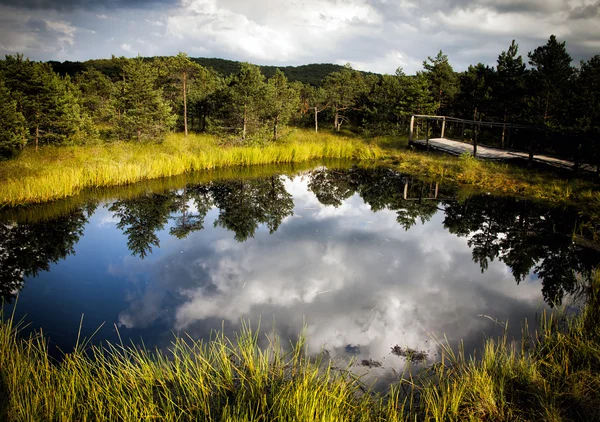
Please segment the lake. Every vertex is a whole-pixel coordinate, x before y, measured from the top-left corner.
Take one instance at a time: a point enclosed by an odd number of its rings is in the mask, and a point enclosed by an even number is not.
[[[3,309],[30,324],[24,332],[42,328],[56,356],[72,349],[80,332],[94,343],[112,341],[167,349],[175,334],[208,339],[215,329],[230,335],[246,322],[266,333],[277,332],[285,343],[295,340],[304,328],[313,353],[324,348],[334,360],[370,363],[381,378],[403,368],[404,359],[391,351],[420,351],[425,363],[434,361],[439,349],[434,340],[445,336],[453,346],[462,340],[468,354],[477,348],[484,337],[501,334],[507,322],[509,336],[518,338],[525,318],[533,328],[542,310],[561,302],[578,288],[574,271],[584,275],[600,262],[597,224],[575,209],[485,193],[469,194],[441,182],[420,180],[385,167],[366,168],[331,162],[328,166],[264,168],[178,177],[109,190],[88,192],[76,198],[28,208],[5,210],[0,214],[0,294],[8,302]]]

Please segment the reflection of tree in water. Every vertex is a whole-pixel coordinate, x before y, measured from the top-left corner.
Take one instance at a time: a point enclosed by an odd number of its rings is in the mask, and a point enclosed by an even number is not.
[[[588,274],[594,266],[600,262],[600,253],[597,249],[585,247],[573,241],[573,232],[580,217],[574,209],[553,208],[511,198],[478,195],[461,202],[452,202],[446,207],[444,224],[452,233],[469,238],[468,243],[473,249],[473,260],[479,264],[483,273],[488,267],[489,262],[497,258],[509,266],[517,282],[524,281],[532,268],[542,281],[544,298],[550,303],[560,303],[565,293],[573,292],[576,287],[576,273]]]
[[[144,258],[153,248],[160,246],[157,234],[172,219],[173,225],[168,232],[172,235],[181,238],[187,237],[190,233],[204,229],[204,220],[209,210],[216,205],[220,210],[215,225],[223,227],[234,232],[236,240],[243,241],[253,236],[259,224],[266,224],[271,233],[277,230],[283,219],[293,212],[293,199],[286,189],[280,176],[274,176],[266,179],[221,181],[208,184],[188,185],[180,191],[171,190],[160,193],[151,193],[131,199],[116,200],[109,209],[119,221],[116,226],[123,231],[128,239],[128,247],[134,255]]]
[[[144,258],[148,252],[152,252],[152,246],[159,247],[159,240],[156,232],[162,229],[168,222],[170,214],[176,210],[176,195],[175,191],[168,191],[160,194],[153,193],[144,195],[131,199],[116,200],[109,208],[119,220],[116,227],[123,230],[128,239],[128,247],[132,254]]]
[[[353,168],[345,171],[321,169],[312,172],[308,186],[323,205],[332,205],[337,207],[357,192],[366,204],[375,212],[385,209],[396,211],[398,223],[407,230],[416,224],[418,218],[423,223],[430,220],[433,215],[438,211],[438,201],[430,198],[431,184],[408,177],[386,167],[381,167],[374,169]]]
[[[573,242],[573,231],[581,218],[576,210],[550,207],[508,197],[498,197],[478,195],[461,202],[447,201],[445,225],[451,233],[469,238],[468,244],[472,249],[473,260],[480,265],[482,272],[488,269],[489,262],[497,258],[510,267],[517,282],[523,281],[532,269],[542,281],[544,298],[550,303],[560,303],[565,293],[573,292],[576,287],[576,273],[587,274],[600,260],[599,248],[584,247],[582,242]],[[309,187],[323,205],[339,206],[357,192],[373,211],[387,209],[396,211],[398,223],[408,231],[419,218],[423,224],[437,212],[440,201],[436,199],[430,183],[416,180],[388,168],[380,168],[373,170],[355,168],[345,171],[321,169],[312,172]],[[592,228],[598,224],[582,224],[578,225]]]
[[[175,195],[174,205],[176,209],[181,215],[174,218],[174,225],[170,230],[170,234],[175,236],[180,239],[187,237],[191,232],[203,230],[204,226],[204,218],[213,205],[209,187],[205,185],[193,185],[184,187],[181,193]],[[190,200],[195,206],[196,212],[190,212]]]
[[[572,292],[576,285],[575,273],[588,273],[600,260],[600,249],[594,239],[599,225],[585,221],[572,209],[554,208],[512,198],[478,195],[460,202],[445,200],[445,225],[451,233],[468,238],[474,259],[484,272],[491,261],[497,258],[510,267],[517,282],[523,281],[532,270],[542,279],[544,296],[549,303],[559,303],[566,292]],[[128,237],[128,246],[132,253],[143,258],[159,244],[157,232],[171,222],[169,234],[183,239],[192,232],[202,230],[207,213],[214,205],[220,209],[215,225],[234,231],[236,240],[244,241],[253,236],[259,224],[265,224],[271,233],[277,230],[285,217],[293,214],[293,201],[279,175],[268,178],[249,180],[219,181],[207,184],[187,185],[184,189],[147,194],[131,199],[116,200],[109,208],[119,220],[117,226]],[[398,223],[407,230],[420,219],[423,224],[438,211],[437,185],[417,180],[387,168],[367,169],[353,168],[348,170],[318,169],[309,175],[309,188],[324,205],[339,206],[357,192],[374,212],[385,209],[396,211]],[[23,285],[23,279],[49,269],[49,262],[56,262],[74,252],[74,246],[80,237],[89,212],[96,206],[92,205],[87,208],[79,208],[62,217],[35,223],[0,222],[0,296],[9,297]],[[575,226],[594,232],[589,240],[572,242]]]
[[[293,214],[293,202],[292,197],[286,190],[281,177],[274,176],[266,179],[242,180],[231,182],[216,182],[211,185],[211,191],[215,205],[219,208],[219,215],[214,225],[223,227],[234,232],[236,240],[242,242],[253,236],[259,224],[266,224],[272,234],[276,231],[285,217]]]
[[[15,293],[23,287],[25,277],[35,276],[41,271],[48,271],[51,263],[56,263],[74,252],[74,246],[79,240],[89,216],[95,209],[95,205],[89,205],[83,208],[74,209],[69,213],[58,218],[45,220],[33,223],[18,223],[10,221],[0,221],[0,298],[11,300]]]

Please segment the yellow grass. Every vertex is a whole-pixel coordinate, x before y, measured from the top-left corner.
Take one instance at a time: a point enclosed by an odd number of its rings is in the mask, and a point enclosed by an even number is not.
[[[222,146],[217,143],[218,139],[209,135],[192,135],[185,137],[180,134],[171,134],[163,144],[142,144],[127,142],[102,145],[44,147],[38,152],[28,148],[16,159],[0,163],[0,179],[2,186],[0,193],[0,205],[12,206],[43,202],[73,196],[87,188],[123,185],[149,179],[172,176],[199,170],[209,170],[224,167],[295,163],[318,159],[342,159],[371,160],[383,157],[382,149],[354,139],[326,134],[316,135],[310,132],[296,131],[281,141],[263,147],[255,146]]]

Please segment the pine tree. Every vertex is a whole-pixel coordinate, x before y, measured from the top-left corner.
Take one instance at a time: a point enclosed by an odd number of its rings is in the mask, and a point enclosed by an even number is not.
[[[448,60],[448,56],[440,50],[438,54],[435,58],[430,57],[423,62],[424,74],[429,81],[434,101],[437,104],[435,112],[439,115],[448,114],[449,106],[454,98],[458,91],[458,78]]]
[[[81,93],[81,103],[83,108],[91,117],[96,124],[101,123],[105,123],[109,121],[115,112],[113,105],[113,98],[115,87],[109,78],[99,71],[93,68],[89,68],[75,76],[74,83]]]
[[[252,132],[259,130],[261,125],[261,116],[265,111],[264,99],[265,89],[264,77],[258,66],[243,62],[238,73],[231,78],[228,85],[228,90],[231,100],[230,106],[234,111],[234,116],[241,126],[242,140],[246,140],[247,135],[251,126]]]
[[[281,70],[276,69],[275,73],[268,81],[266,93],[268,102],[267,107],[267,114],[273,128],[273,136],[274,140],[278,140],[279,127],[286,125],[289,121],[293,112],[299,108],[299,93],[290,86],[286,77]]]
[[[5,86],[3,80],[0,80],[0,157],[5,157],[14,155],[15,151],[24,147],[26,143],[26,124],[25,119],[21,113],[17,109],[17,102],[13,100],[11,94]]]
[[[366,85],[361,73],[353,70],[348,63],[340,72],[334,72],[328,75],[323,81],[323,88],[326,92],[328,101],[333,110],[334,116],[334,130],[339,131],[343,122],[347,120],[347,116],[343,113],[355,107],[358,97],[367,91]]]
[[[497,73],[496,81],[493,88],[495,92],[494,99],[497,105],[498,112],[497,113],[503,122],[514,122],[520,120],[522,114],[524,110],[525,103],[527,70],[521,55],[518,55],[518,45],[513,40],[507,51],[502,52],[497,59]]]
[[[151,63],[145,62],[140,58],[127,61],[123,67],[124,82],[122,88],[122,92],[117,101],[117,108],[122,111],[122,115],[116,119],[115,124],[121,139],[135,139],[139,141],[161,141],[167,132],[174,124],[177,117],[171,114],[171,109],[162,97],[162,89],[155,86],[157,76]]]
[[[534,95],[535,107],[538,116],[546,125],[553,126],[560,125],[561,119],[567,99],[572,91],[571,83],[575,74],[575,70],[571,65],[572,59],[566,50],[566,43],[557,41],[556,37],[552,35],[546,44],[537,48],[528,54],[529,63],[532,67],[532,84],[536,91]]]
[[[86,113],[81,111],[79,93],[68,77],[62,78],[56,74],[48,63],[32,62],[20,55],[6,56],[6,60],[2,62],[1,70],[7,87],[17,102],[17,111],[21,112],[25,118],[30,140],[36,144],[36,150],[39,144],[56,144],[78,142],[84,142],[90,137],[95,137],[96,133]]]

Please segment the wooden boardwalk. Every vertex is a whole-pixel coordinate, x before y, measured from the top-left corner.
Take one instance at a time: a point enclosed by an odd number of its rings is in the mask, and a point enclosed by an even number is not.
[[[507,160],[516,159],[529,160],[529,154],[524,152],[505,150],[481,145],[477,145],[477,158],[492,160]],[[428,141],[430,148],[456,155],[460,155],[466,152],[473,155],[473,145],[459,141],[442,138],[431,138]],[[533,157],[533,161],[561,168],[570,169],[574,169],[574,163],[570,161],[540,154]],[[596,172],[596,166],[581,163],[580,168],[582,170],[592,172]],[[413,140],[412,143],[426,147],[427,140]]]

